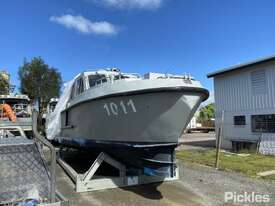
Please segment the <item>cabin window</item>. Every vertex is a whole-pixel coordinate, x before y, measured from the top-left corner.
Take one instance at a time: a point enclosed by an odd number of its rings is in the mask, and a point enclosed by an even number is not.
[[[84,88],[83,79],[81,78],[77,80],[76,83],[76,96],[84,92]]]
[[[74,83],[71,89],[71,93],[70,98],[72,99],[75,95],[75,83]]]
[[[71,97],[69,98],[74,98],[74,97],[79,95],[84,92],[84,85],[83,78],[79,78],[73,85],[71,91]]]
[[[246,120],[244,115],[242,116],[234,116],[234,125],[245,125],[246,124]]]
[[[270,114],[266,115],[253,115],[251,116],[252,126],[252,132],[272,133],[275,132],[275,114]]]
[[[65,126],[69,126],[69,112],[67,110],[65,113]]]
[[[88,80],[89,78],[89,86],[92,87],[97,85],[100,84],[107,82],[107,79],[105,75],[89,75]]]

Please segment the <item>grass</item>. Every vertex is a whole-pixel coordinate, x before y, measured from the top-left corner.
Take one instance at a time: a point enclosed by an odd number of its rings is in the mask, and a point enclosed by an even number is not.
[[[271,170],[275,170],[275,156],[266,156],[258,154],[251,154],[246,157],[239,156],[234,154],[228,154],[221,152],[220,155],[219,169],[226,171],[232,171],[239,172],[251,177],[258,177],[257,173]],[[196,163],[213,167],[215,166],[215,160],[216,152],[213,148],[212,150],[195,150],[177,151],[177,158],[185,161],[186,162]],[[270,175],[272,176],[260,177],[263,179],[271,180],[275,183],[275,175]]]

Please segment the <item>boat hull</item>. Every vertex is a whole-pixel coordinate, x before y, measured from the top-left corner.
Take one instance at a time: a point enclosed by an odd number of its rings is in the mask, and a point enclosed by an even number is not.
[[[90,100],[80,103],[63,111],[61,115],[61,137],[67,138],[88,139],[98,142],[111,142],[115,144],[130,144],[134,146],[138,146],[155,144],[178,143],[178,139],[198,107],[202,100],[202,94],[198,93],[192,93],[176,91],[172,92],[157,92],[123,96],[108,97],[100,99]]]
[[[170,174],[168,170],[174,163],[174,148],[178,145],[178,140],[184,130],[201,102],[205,99],[205,92],[191,92],[178,90],[167,91],[147,92],[135,94],[120,95],[88,100],[68,108],[61,113],[61,134],[56,139],[59,143],[75,147],[90,149],[94,151],[103,151],[108,153],[119,160],[129,165],[137,167],[150,168],[159,174],[166,173]]]

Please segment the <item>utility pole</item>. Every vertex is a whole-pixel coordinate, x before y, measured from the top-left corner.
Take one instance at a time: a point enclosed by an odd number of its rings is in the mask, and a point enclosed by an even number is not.
[[[218,169],[219,167],[220,152],[221,142],[221,137],[223,133],[224,116],[224,111],[222,111],[221,123],[219,128],[218,131],[218,137],[216,145],[216,157],[215,168]]]

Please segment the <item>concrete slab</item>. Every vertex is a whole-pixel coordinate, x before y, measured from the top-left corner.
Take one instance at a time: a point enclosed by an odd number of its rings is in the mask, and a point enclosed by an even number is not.
[[[271,170],[269,171],[261,172],[256,175],[260,176],[264,176],[262,177],[266,176],[275,175],[275,170]]]

